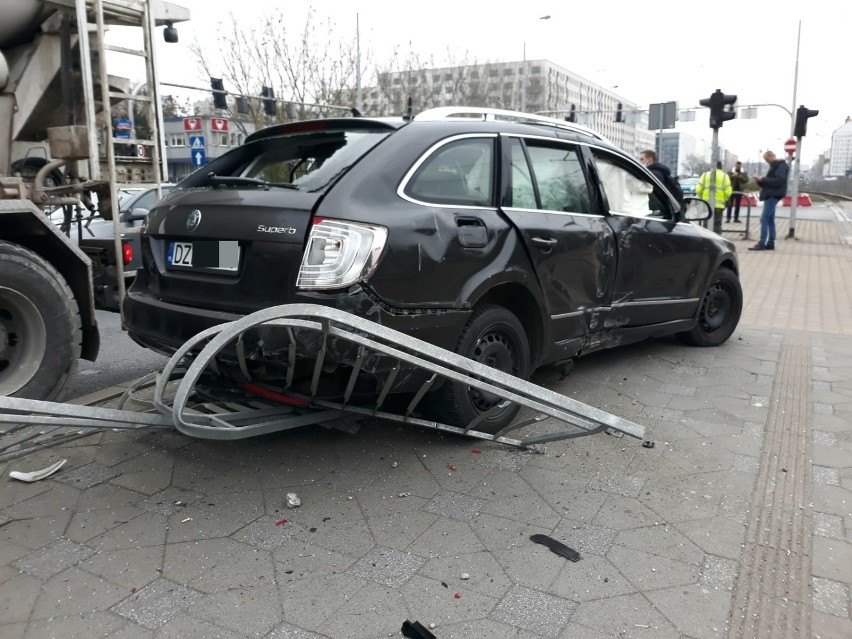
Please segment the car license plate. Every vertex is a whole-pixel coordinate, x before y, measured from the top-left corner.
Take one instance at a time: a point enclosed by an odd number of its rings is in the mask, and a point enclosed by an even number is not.
[[[207,270],[223,271],[236,273],[239,265],[240,249],[238,241],[197,241],[193,242],[170,242],[167,255],[167,266],[176,269]]]

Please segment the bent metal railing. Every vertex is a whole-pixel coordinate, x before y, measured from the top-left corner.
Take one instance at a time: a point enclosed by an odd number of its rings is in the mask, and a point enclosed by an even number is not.
[[[643,439],[645,427],[612,414],[355,315],[330,307],[307,304],[295,304],[268,308],[233,321],[204,330],[181,346],[160,373],[138,380],[123,396],[117,409],[0,397],[0,423],[69,426],[80,428],[174,428],[190,437],[224,440],[241,439],[313,424],[330,424],[349,416],[367,416],[401,422],[534,450],[548,442],[592,434],[610,429]],[[444,424],[418,416],[417,409],[427,392],[442,378],[447,382],[459,382],[500,397],[500,402],[465,426]],[[271,392],[253,382],[243,336],[258,327],[283,329],[290,340],[286,350],[286,378],[282,389]],[[344,392],[339,397],[323,398],[317,395],[330,340],[343,340],[353,345],[355,354]],[[218,370],[217,358],[227,347],[234,354],[245,381],[233,383],[227,398],[220,401],[206,400],[196,387],[205,372]],[[366,361],[376,357],[387,358],[391,364],[378,385],[379,390],[373,402],[353,404],[352,394]],[[290,390],[296,368],[299,335],[318,334],[320,347],[311,361],[309,392],[300,394]],[[394,411],[385,407],[401,369],[422,369],[425,379],[415,391],[406,395],[405,407]],[[533,417],[521,418],[494,434],[476,430],[483,421],[506,407],[507,403],[515,403],[535,413]],[[150,413],[122,409],[129,400],[140,402],[139,390],[156,379]],[[535,425],[535,433],[516,439],[505,435]],[[553,423],[564,425],[553,431]]]

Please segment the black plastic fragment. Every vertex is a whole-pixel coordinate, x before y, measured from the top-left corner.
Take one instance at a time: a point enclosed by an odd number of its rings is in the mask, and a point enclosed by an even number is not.
[[[654,448],[655,446],[655,442],[653,441],[647,440],[642,442],[642,446],[646,448]]]
[[[553,552],[575,562],[579,561],[581,559],[581,555],[575,550],[560,542],[546,535],[540,534],[535,534],[529,537],[531,541],[541,544],[547,547]]]
[[[412,622],[406,619],[402,626],[401,631],[404,637],[411,639],[436,639],[435,635],[423,626],[417,621]]]

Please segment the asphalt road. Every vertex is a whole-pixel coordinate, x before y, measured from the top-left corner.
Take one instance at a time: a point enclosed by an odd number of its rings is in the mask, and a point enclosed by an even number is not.
[[[66,400],[81,396],[119,383],[138,378],[163,366],[167,360],[162,356],[139,346],[129,338],[126,332],[121,329],[119,313],[97,311],[97,319],[101,335],[99,356],[95,362],[80,360],[77,372],[69,381],[61,398]]]

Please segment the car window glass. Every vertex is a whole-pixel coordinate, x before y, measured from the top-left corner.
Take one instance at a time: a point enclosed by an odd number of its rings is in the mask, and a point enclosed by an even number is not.
[[[293,184],[305,191],[321,191],[389,135],[386,130],[359,129],[355,130],[323,129],[306,132],[297,131],[276,136],[257,139],[230,151],[205,166],[203,171],[197,171],[181,182],[180,188],[204,187],[209,185],[209,175],[243,177],[258,179],[274,184]]]
[[[531,174],[523,148],[519,140],[514,138],[510,140],[511,148],[511,201],[508,206],[519,208],[536,209],[538,208]]]
[[[569,146],[555,146],[545,145],[537,141],[527,141],[527,149],[538,189],[542,210],[582,213],[590,213],[590,200],[588,187],[581,163],[575,149]]]
[[[596,167],[609,205],[610,212],[635,217],[646,217],[650,216],[667,219],[672,219],[672,209],[665,200],[661,198],[662,194],[649,178],[643,175],[636,169],[607,156],[595,152]]]
[[[153,190],[148,191],[139,197],[136,201],[132,203],[132,208],[136,209],[139,208],[150,210],[157,200],[157,191],[152,189]]]
[[[409,181],[404,190],[407,195],[420,201],[439,204],[452,204],[476,206],[490,206],[492,197],[493,155],[494,139],[469,138],[450,142],[438,148],[423,162]]]

